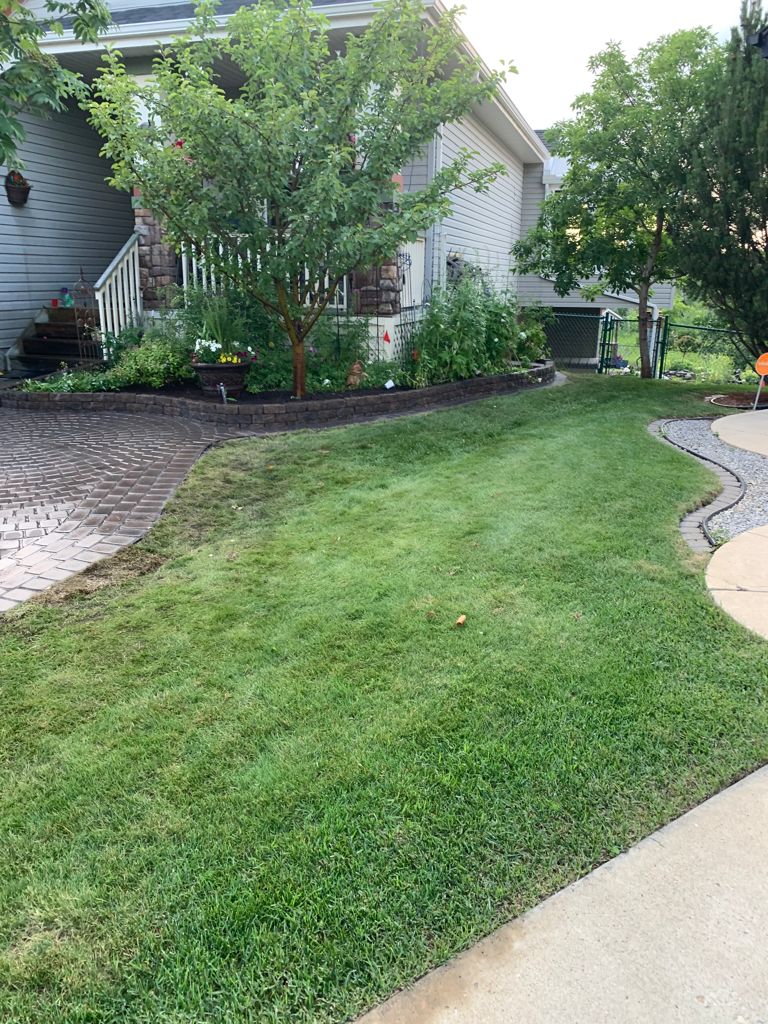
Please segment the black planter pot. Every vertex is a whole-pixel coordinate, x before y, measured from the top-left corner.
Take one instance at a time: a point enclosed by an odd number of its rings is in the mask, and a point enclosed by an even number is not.
[[[5,189],[8,200],[11,205],[18,207],[22,207],[27,203],[31,189],[31,185],[13,185],[7,182],[5,182]]]
[[[246,375],[251,364],[247,362],[241,363],[210,363],[192,363],[198,376],[203,393],[221,398],[220,385],[224,386],[227,396],[237,399],[244,389]]]

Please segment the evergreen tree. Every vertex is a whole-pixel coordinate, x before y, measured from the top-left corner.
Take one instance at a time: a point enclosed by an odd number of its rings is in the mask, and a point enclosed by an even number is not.
[[[767,27],[760,0],[744,0],[740,26],[733,29],[724,59],[713,73],[706,93],[705,115],[700,121],[691,152],[691,162],[685,189],[673,214],[673,229],[680,271],[687,277],[687,291],[717,311],[730,327],[739,333],[745,347],[756,357],[768,347],[768,61],[748,39]]]

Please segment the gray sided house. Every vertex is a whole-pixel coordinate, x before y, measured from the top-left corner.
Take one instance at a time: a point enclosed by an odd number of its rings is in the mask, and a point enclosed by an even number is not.
[[[158,304],[163,288],[171,282],[205,281],[205,267],[167,250],[154,220],[131,199],[106,185],[109,168],[99,155],[100,141],[77,109],[46,120],[26,118],[28,138],[20,151],[32,190],[26,206],[11,206],[0,192],[0,241],[4,258],[0,266],[0,352],[9,364],[54,366],[77,355],[79,342],[61,321],[67,318],[50,305],[62,288],[72,289],[82,277],[94,287],[94,317],[103,331],[116,332]],[[354,276],[339,299],[351,310],[372,314],[379,351],[385,334],[397,345],[433,290],[445,281],[449,266],[464,261],[480,266],[498,287],[516,291],[523,303],[539,302],[560,307],[583,306],[599,313],[603,302],[587,304],[577,297],[559,300],[548,282],[533,278],[517,278],[511,268],[510,250],[535,222],[551,171],[550,158],[542,139],[531,129],[506,93],[501,93],[459,123],[446,125],[425,151],[403,169],[403,189],[421,189],[439,169],[462,149],[473,150],[478,167],[499,160],[507,170],[485,194],[461,193],[454,198],[452,214],[380,272]],[[114,22],[106,39],[121,50],[131,72],[146,75],[159,43],[168,42],[185,29],[193,12],[191,2],[110,0]],[[67,33],[45,41],[45,49],[64,64],[90,78],[97,70],[103,45],[81,45]],[[340,42],[348,31],[363,29],[375,9],[375,0],[318,0]],[[425,17],[438,20],[444,10],[439,0],[425,0]],[[219,10],[223,22],[243,2],[224,0]],[[27,0],[30,7],[44,13],[44,0]]]

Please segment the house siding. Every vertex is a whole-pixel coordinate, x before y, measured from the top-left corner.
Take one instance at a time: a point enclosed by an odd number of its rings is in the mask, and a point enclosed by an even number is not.
[[[452,254],[460,254],[468,261],[480,266],[500,289],[513,285],[510,254],[511,245],[520,237],[522,200],[523,163],[497,140],[475,117],[471,116],[443,128],[441,165],[446,166],[465,149],[475,152],[470,165],[472,170],[483,168],[494,162],[501,162],[508,172],[496,180],[485,193],[477,193],[468,188],[456,194],[452,201],[452,213],[436,228],[431,277],[433,283],[441,280],[446,258]]]
[[[403,187],[406,192],[418,191],[426,187],[429,181],[429,147],[424,147],[426,148],[410,160],[404,167],[402,172],[403,180]]]
[[[26,175],[33,187],[26,207],[12,207],[0,192],[0,349],[11,348],[41,307],[64,286],[70,287],[79,279],[81,266],[87,280],[94,284],[133,231],[134,221],[130,198],[106,185],[110,165],[99,156],[100,140],[77,109],[45,120],[24,116],[27,139],[19,149]],[[8,168],[2,167],[0,173],[4,177]]]
[[[664,310],[671,309],[674,301],[675,285],[669,282],[653,285],[651,292],[651,297],[650,301],[655,305]]]

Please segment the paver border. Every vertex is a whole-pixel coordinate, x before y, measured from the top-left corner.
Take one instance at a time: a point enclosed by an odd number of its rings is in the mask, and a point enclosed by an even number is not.
[[[555,381],[555,365],[551,359],[532,365],[529,369],[427,387],[381,394],[356,393],[353,397],[290,403],[257,403],[246,405],[217,405],[213,403],[164,395],[154,395],[114,392],[27,393],[11,390],[0,391],[0,407],[23,410],[43,409],[97,412],[103,411],[180,417],[229,429],[245,430],[254,433],[267,433],[317,427],[346,425],[380,417],[425,411],[550,384]]]
[[[680,522],[680,531],[689,547],[698,553],[709,553],[719,545],[708,527],[714,516],[732,508],[742,500],[746,492],[746,483],[735,471],[716,460],[699,454],[670,438],[665,431],[666,425],[680,419],[694,419],[712,423],[721,416],[710,416],[669,418],[653,421],[648,427],[649,433],[673,447],[684,452],[710,469],[718,476],[723,488],[719,495],[710,502],[697,508],[686,514]]]

